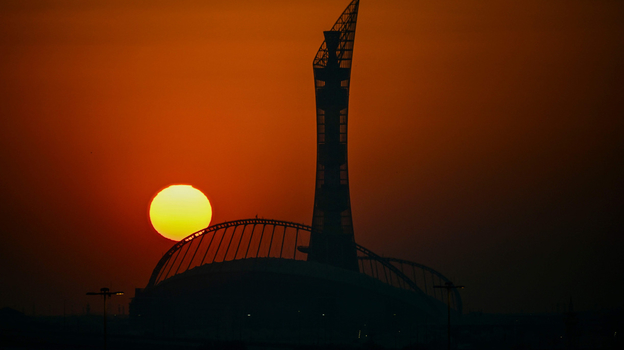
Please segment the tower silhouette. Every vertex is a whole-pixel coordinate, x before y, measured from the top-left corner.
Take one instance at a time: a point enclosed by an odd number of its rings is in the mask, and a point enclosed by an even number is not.
[[[308,260],[320,262],[358,272],[357,252],[355,243],[350,201],[347,154],[347,130],[348,108],[351,66],[359,0],[353,0],[338,19],[330,31],[324,31],[324,40],[314,59],[313,66],[315,85],[317,125],[317,159],[315,196],[312,225],[313,229],[308,252]]]

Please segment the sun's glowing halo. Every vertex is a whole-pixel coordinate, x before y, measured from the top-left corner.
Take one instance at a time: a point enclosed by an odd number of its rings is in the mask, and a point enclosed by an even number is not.
[[[199,190],[189,185],[171,185],[158,193],[153,199],[150,205],[149,216],[152,224],[156,231],[164,237],[175,241],[179,241],[190,234],[208,226],[212,217],[212,209],[209,201],[205,195]]]

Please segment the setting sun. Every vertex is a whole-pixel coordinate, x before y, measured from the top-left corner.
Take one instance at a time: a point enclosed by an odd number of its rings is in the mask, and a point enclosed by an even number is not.
[[[189,185],[172,185],[160,191],[154,198],[151,203],[149,213],[151,222],[156,231],[166,238],[176,241],[178,241],[192,233],[208,226],[212,217],[212,209],[209,201],[205,195],[199,190]]]

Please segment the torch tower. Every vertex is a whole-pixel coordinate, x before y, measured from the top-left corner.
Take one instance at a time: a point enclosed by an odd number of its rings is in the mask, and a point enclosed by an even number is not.
[[[357,256],[352,219],[349,189],[347,153],[347,131],[348,109],[351,67],[359,0],[353,0],[344,11],[331,29],[324,32],[324,40],[314,59],[313,65],[316,100],[317,134],[317,155],[316,178],[314,207],[308,259],[350,270],[358,271]]]

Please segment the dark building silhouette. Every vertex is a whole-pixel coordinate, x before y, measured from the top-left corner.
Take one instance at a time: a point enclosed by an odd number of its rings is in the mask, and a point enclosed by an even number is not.
[[[130,316],[134,324],[147,333],[178,337],[200,337],[213,339],[312,344],[345,343],[370,340],[390,346],[400,346],[416,343],[431,343],[445,338],[446,312],[446,295],[432,286],[450,281],[441,274],[424,265],[404,260],[382,257],[355,242],[349,192],[347,153],[347,123],[351,66],[359,0],[353,0],[329,31],[324,32],[325,39],[313,62],[316,97],[317,137],[317,160],[314,211],[311,226],[290,222],[257,218],[220,223],[199,231],[176,243],[157,264],[146,287],[138,290],[130,305]],[[459,314],[462,310],[461,299],[457,290],[452,290],[452,307]]]
[[[347,153],[347,128],[349,93],[352,58],[359,2],[354,0],[342,14],[331,30],[324,32],[325,40],[317,53],[313,63],[316,99],[317,131],[317,162],[314,210],[312,224],[314,230],[311,237],[308,260],[326,263],[354,271],[358,271],[357,257],[354,238],[349,189]]]

